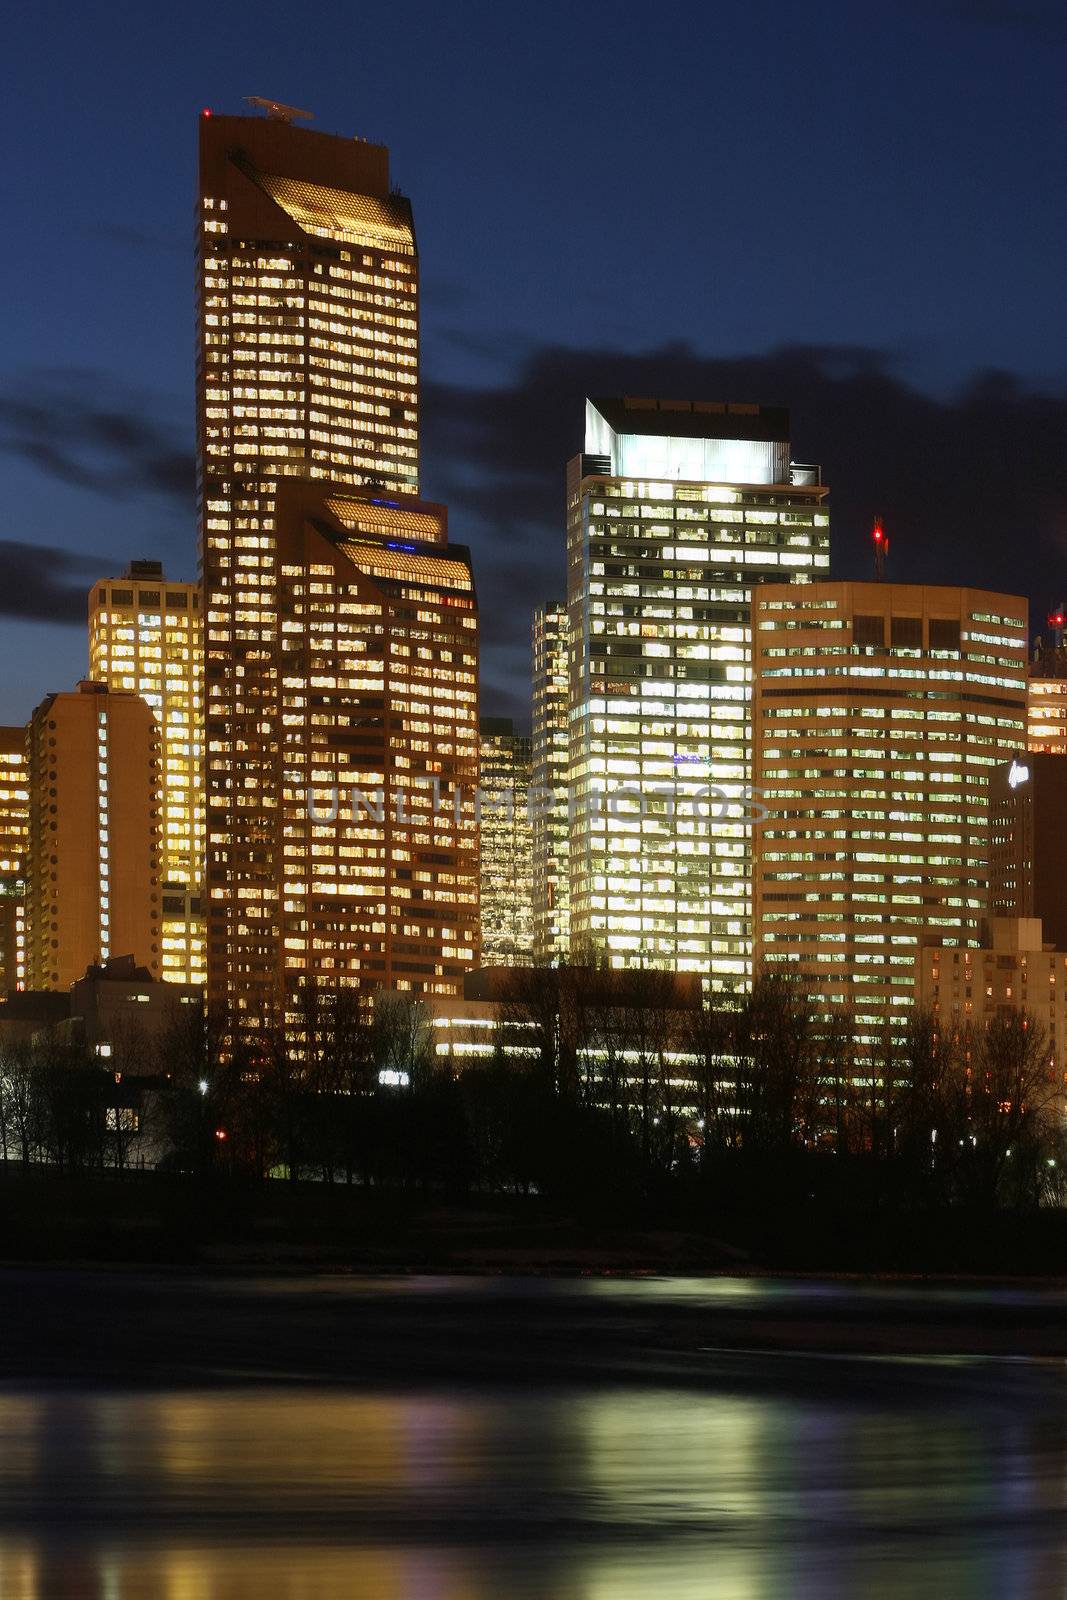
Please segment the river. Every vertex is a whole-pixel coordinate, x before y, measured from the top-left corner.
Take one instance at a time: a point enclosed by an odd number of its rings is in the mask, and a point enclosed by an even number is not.
[[[655,1600],[756,1600],[1062,1596],[1067,1590],[1067,1372],[1062,1357],[1064,1295],[1016,1288],[931,1289],[740,1280],[205,1279],[193,1276],[12,1271],[0,1280],[0,1600]]]

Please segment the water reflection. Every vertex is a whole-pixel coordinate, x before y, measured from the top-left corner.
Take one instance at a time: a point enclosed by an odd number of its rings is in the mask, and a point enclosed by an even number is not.
[[[780,1358],[759,1356],[754,1366],[777,1362],[773,1389],[694,1394],[670,1390],[371,1395],[278,1389],[158,1394],[0,1393],[0,1597],[5,1600],[504,1600],[633,1600],[675,1596],[704,1600],[779,1600],[784,1597],[1060,1596],[1067,1586],[1063,1541],[1067,1456],[1062,1379],[1041,1368],[977,1367],[961,1391],[954,1376],[915,1386],[907,1368],[892,1392],[866,1393],[861,1364],[847,1397],[814,1393],[806,1376],[784,1393]]]

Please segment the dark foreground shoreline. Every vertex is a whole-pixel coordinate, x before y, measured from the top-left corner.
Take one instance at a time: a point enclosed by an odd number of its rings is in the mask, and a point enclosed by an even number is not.
[[[595,1203],[573,1214],[531,1195],[476,1195],[452,1202],[411,1189],[305,1182],[196,1181],[152,1172],[70,1174],[0,1162],[0,1262],[89,1263],[201,1269],[320,1270],[366,1273],[671,1274],[768,1273],[897,1277],[957,1277],[1067,1281],[1067,1210],[1045,1209],[1030,1212],[891,1209],[849,1198],[831,1204],[811,1199],[765,1200],[760,1210],[718,1207],[705,1200],[656,1208],[597,1195]]]
[[[609,1214],[579,1221],[552,1213],[531,1199],[446,1205],[411,1193],[280,1183],[205,1187],[148,1173],[92,1178],[0,1171],[0,1364],[0,1381],[140,1385],[278,1383],[354,1385],[508,1383],[708,1383],[754,1351],[822,1364],[816,1381],[826,1383],[827,1358],[853,1356],[870,1364],[898,1356],[1067,1359],[1067,1217],[1060,1214],[845,1219],[821,1213],[721,1220],[721,1234],[665,1217],[655,1229]]]

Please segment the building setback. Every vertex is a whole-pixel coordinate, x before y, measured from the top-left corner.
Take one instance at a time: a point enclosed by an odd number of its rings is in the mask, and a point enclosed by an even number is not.
[[[570,933],[575,952],[605,955],[613,965],[668,967],[707,974],[711,992],[743,988],[751,977],[751,831],[746,793],[751,780],[750,609],[758,585],[787,576],[812,576],[828,566],[829,521],[818,469],[790,463],[788,413],[753,405],[629,398],[587,401],[585,447],[568,465],[569,779],[574,809],[570,855]]]
[[[151,709],[139,696],[85,680],[76,691],[48,696],[32,715],[28,743],[29,834],[26,910],[26,984],[29,989],[64,989],[83,975],[88,966],[128,953],[154,977],[160,976],[160,776],[158,732]]]
[[[28,804],[27,731],[24,726],[0,728],[0,994],[24,987],[25,976],[25,882],[28,841]]]
[[[392,188],[385,148],[297,128],[283,118],[209,117],[201,120],[199,240],[199,451],[205,619],[208,950],[208,1003],[247,1038],[293,1018],[296,994],[307,981],[451,992],[477,951],[477,851],[472,809],[477,773],[477,610],[468,556],[448,542],[444,508],[418,501],[418,264],[410,204]],[[357,804],[358,819],[313,820],[308,790],[327,796],[340,783],[383,790],[385,816]],[[433,780],[466,788],[469,810],[427,815]],[[398,822],[395,801],[411,802]]]
[[[754,783],[767,815],[754,832],[756,962],[796,973],[824,1002],[849,1007],[868,1038],[902,1015],[913,1002],[916,948],[927,937],[962,946],[978,945],[989,904],[990,776],[1018,742],[1025,726],[1027,604],[1022,598],[977,590],[878,583],[822,583],[761,588],[753,602]]]
[[[516,733],[511,718],[482,717],[480,727],[479,825],[481,961],[493,965],[530,964],[533,952],[532,875],[533,868],[530,808],[531,771],[531,739]]]
[[[1019,751],[1005,764],[995,769],[991,778],[992,828],[990,911],[997,918],[1040,919],[1047,939],[1058,949],[1067,950],[1067,754]]]
[[[569,820],[567,798],[568,772],[568,696],[569,678],[566,605],[559,601],[536,609],[532,626],[532,796],[531,808],[533,955],[538,964],[555,963],[569,954]]]
[[[205,983],[204,921],[202,905],[204,834],[203,748],[203,659],[199,585],[166,579],[162,564],[152,561],[133,562],[123,577],[104,579],[95,584],[89,594],[89,650],[91,678],[114,689],[133,691],[151,706],[159,734],[161,771],[162,978],[172,983]]]

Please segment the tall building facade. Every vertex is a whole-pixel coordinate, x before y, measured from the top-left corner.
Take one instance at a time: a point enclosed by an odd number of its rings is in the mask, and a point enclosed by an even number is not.
[[[159,733],[151,709],[140,696],[86,680],[75,691],[48,696],[34,712],[28,732],[29,825],[26,908],[26,984],[29,989],[65,989],[91,966],[116,955],[130,955],[156,978],[161,974],[160,789]]]
[[[991,775],[991,814],[992,821],[990,915],[1010,919],[1038,919],[1043,925],[1045,938],[1057,949],[1067,951],[1067,755],[1020,750]]]
[[[448,545],[444,510],[418,499],[418,266],[410,204],[391,187],[385,148],[297,128],[283,119],[207,116],[201,120],[199,217],[199,456],[205,625],[208,950],[208,1002],[248,1035],[279,1023],[300,984],[312,978],[361,986],[385,983],[447,993],[477,948],[477,854],[472,802],[477,775],[477,609],[467,552]],[[360,827],[311,819],[308,788],[329,793],[340,780],[386,794],[386,818]],[[402,793],[421,800],[432,781],[471,794],[454,813],[398,823],[389,806]]]
[[[533,957],[538,964],[552,964],[569,954],[569,819],[568,804],[569,742],[568,724],[569,684],[567,609],[563,602],[553,602],[535,610],[532,626],[532,788],[531,811]]]
[[[570,934],[575,950],[605,953],[612,964],[662,966],[704,973],[711,991],[743,988],[751,977],[751,725],[750,608],[758,585],[787,576],[799,582],[823,573],[829,562],[828,513],[818,470],[790,462],[788,413],[752,405],[629,398],[587,401],[584,450],[568,466],[569,777],[574,811],[570,855]]]
[[[29,808],[26,732],[25,726],[0,728],[0,994],[25,987],[25,890]]]
[[[1025,727],[1027,605],[1018,597],[968,589],[914,586],[875,582],[766,586],[753,601],[754,781],[767,814],[755,831],[755,960],[797,974],[824,1002],[852,1010],[860,1036],[873,1037],[913,1004],[917,947],[926,939],[964,947],[979,944],[988,907],[990,867],[990,782],[995,769],[1015,747]]]
[[[531,739],[516,733],[511,718],[482,717],[480,727],[479,825],[481,961],[488,965],[528,965],[533,959],[533,922],[532,889],[533,867],[530,793],[532,778]]]
[[[162,977],[169,982],[203,984],[206,978],[203,900],[204,815],[203,722],[203,652],[199,585],[168,580],[160,562],[136,561],[122,577],[100,580],[89,595],[89,677],[114,689],[136,692],[150,705],[159,731],[161,772]]]
[[[1067,652],[1062,645],[1046,645],[1039,639],[1030,661],[1028,683],[1027,724],[1027,746],[1031,751],[1063,755],[1067,755]]]

